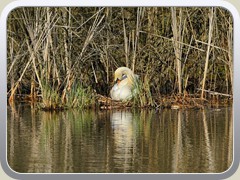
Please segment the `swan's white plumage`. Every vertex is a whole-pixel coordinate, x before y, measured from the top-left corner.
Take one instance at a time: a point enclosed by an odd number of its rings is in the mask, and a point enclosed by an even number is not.
[[[133,73],[129,68],[125,67],[121,67],[117,69],[114,74],[114,81],[116,82],[112,88],[110,92],[110,95],[113,100],[122,100],[122,101],[126,100],[131,99],[133,94],[136,90],[135,89],[135,84],[138,77],[137,75],[133,74]]]

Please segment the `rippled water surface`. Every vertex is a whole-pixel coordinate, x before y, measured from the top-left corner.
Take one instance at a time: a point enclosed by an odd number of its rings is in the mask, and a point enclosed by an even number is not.
[[[126,173],[148,172],[153,173],[190,172],[222,172],[228,169],[232,162],[232,108],[228,107],[215,109],[193,110],[173,110],[169,109],[159,110],[112,110],[114,111],[71,110],[53,113],[40,111],[30,107],[29,105],[20,104],[14,107],[8,107],[8,125],[7,152],[8,162],[11,168],[18,172],[56,172],[79,173]]]

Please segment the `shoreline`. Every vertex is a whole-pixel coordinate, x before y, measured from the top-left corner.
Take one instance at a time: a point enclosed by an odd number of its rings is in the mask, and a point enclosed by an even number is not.
[[[82,107],[79,109],[97,109],[102,110],[125,109],[133,108],[148,109],[202,109],[206,107],[211,107],[215,108],[228,106],[232,106],[233,100],[232,95],[224,96],[219,93],[216,95],[211,95],[209,94],[206,98],[202,99],[199,94],[190,94],[178,95],[180,94],[163,95],[159,97],[153,96],[153,105],[146,105],[142,106],[138,103],[134,102],[134,99],[125,102],[113,100],[109,97],[97,94],[95,98],[95,104],[90,104],[86,107]],[[69,107],[65,104],[53,104],[48,107],[42,105],[42,98],[35,96],[34,98],[29,95],[17,95],[14,101],[8,103],[11,104],[16,103],[23,103],[36,104],[40,110],[47,111],[63,111],[65,110],[78,108],[80,107]]]

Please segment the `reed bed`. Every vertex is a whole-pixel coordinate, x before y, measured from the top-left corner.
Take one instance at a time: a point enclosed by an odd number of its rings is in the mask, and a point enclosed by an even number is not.
[[[158,7],[133,7],[129,8],[107,7],[31,7],[25,8],[14,9],[9,15],[7,24],[8,41],[7,62],[8,94],[9,102],[14,102],[20,96],[25,96],[30,101],[38,101],[42,109],[49,110],[55,109],[95,107],[104,102],[109,102],[109,92],[113,84],[113,73],[119,66],[126,66],[133,70],[139,77],[138,93],[130,102],[131,106],[144,107],[156,107],[163,106],[164,99],[172,98],[173,102],[178,97],[179,102],[191,96],[197,97],[203,102],[210,102],[218,97],[232,100],[233,72],[233,19],[230,13],[223,8],[193,7],[180,7],[176,8]]]

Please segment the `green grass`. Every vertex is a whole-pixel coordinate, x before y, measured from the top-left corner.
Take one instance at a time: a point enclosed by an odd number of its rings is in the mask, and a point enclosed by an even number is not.
[[[74,84],[71,89],[66,91],[66,95],[63,99],[63,93],[56,89],[44,83],[43,88],[42,97],[42,101],[40,104],[40,108],[44,110],[50,110],[48,111],[55,110],[60,110],[72,108],[79,108],[81,109],[89,107],[94,105],[95,103],[95,99],[93,91],[89,87],[85,88],[79,84]]]
[[[40,108],[46,110],[52,110],[63,109],[63,105],[61,101],[61,95],[58,90],[52,87],[45,83],[43,84],[42,95],[42,102],[40,104]]]
[[[75,84],[66,94],[66,106],[70,108],[85,108],[91,106],[95,104],[95,99],[93,91],[88,87],[89,88],[85,88],[78,84]]]

